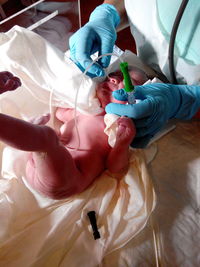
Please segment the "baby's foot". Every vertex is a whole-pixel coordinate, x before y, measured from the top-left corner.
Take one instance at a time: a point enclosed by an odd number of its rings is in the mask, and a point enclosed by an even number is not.
[[[44,114],[44,115],[32,118],[29,119],[29,122],[34,124],[41,125],[45,125],[50,119],[50,114],[48,113],[46,114]]]
[[[21,87],[21,82],[19,78],[14,76],[13,74],[7,71],[3,71],[5,72],[0,72],[0,94],[1,94],[7,91],[11,91],[17,89],[20,85]]]
[[[123,145],[123,146],[127,145],[129,146],[134,138],[136,133],[136,130],[133,122],[132,119],[125,117],[121,117],[117,120],[118,126],[118,128],[116,138],[116,144],[114,145]]]

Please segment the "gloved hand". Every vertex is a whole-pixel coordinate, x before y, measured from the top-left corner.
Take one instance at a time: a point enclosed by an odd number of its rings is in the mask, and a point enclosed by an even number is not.
[[[141,86],[135,86],[135,98],[141,100],[138,104],[130,104],[126,105],[114,103],[111,103],[106,106],[106,113],[113,113],[122,116],[127,116],[133,118],[136,128],[136,136],[131,145],[134,147],[138,147],[142,148],[146,146],[152,137],[163,128],[169,119],[174,118],[185,120],[189,120],[193,117],[200,107],[200,86],[177,85],[160,83],[154,83]],[[126,101],[127,99],[127,93],[122,89],[113,92],[113,95],[116,99]]]
[[[78,67],[84,72],[87,67],[91,64],[92,60],[90,56],[98,51],[99,56],[107,53],[111,53],[116,40],[116,28],[120,21],[120,18],[118,13],[114,6],[107,4],[102,4],[95,9],[91,14],[88,23],[86,24],[74,34],[71,37],[69,41],[71,59],[75,62]],[[87,75],[91,77],[104,76],[104,72],[103,68],[106,68],[109,64],[110,60],[110,56],[106,56],[108,57],[103,57],[98,60],[98,64],[97,62],[92,65],[87,73]]]
[[[19,78],[14,76],[13,74],[7,71],[2,71],[4,72],[0,72],[0,94],[6,92],[6,91],[10,91],[14,90],[20,86],[21,86],[21,82]]]

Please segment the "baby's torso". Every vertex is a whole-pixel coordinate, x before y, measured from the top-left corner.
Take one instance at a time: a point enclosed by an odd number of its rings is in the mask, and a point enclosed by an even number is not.
[[[59,138],[61,142],[69,151],[75,159],[78,158],[90,158],[95,155],[96,158],[98,156],[102,158],[106,157],[108,152],[110,148],[108,144],[108,139],[104,131],[105,126],[104,121],[102,115],[94,116],[86,115],[77,113],[76,120],[74,114],[74,110],[70,109],[63,109],[59,108],[56,112],[56,118],[60,121],[59,130]]]

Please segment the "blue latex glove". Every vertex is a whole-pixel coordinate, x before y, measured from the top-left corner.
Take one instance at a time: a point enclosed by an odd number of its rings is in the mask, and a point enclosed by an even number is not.
[[[157,83],[159,84],[151,84],[140,86],[135,86],[135,92],[134,94],[136,99],[143,100],[136,104],[130,104],[126,105],[114,103],[111,103],[106,106],[106,113],[113,113],[119,115],[127,116],[134,119],[135,126],[137,131],[136,136],[132,143],[132,147],[138,147],[142,148],[146,146],[152,137],[163,128],[170,118],[175,118],[184,120],[188,120],[193,117],[200,107],[200,86],[175,85],[171,84]],[[117,99],[127,101],[127,93],[122,89],[113,92],[113,96]]]
[[[95,9],[91,14],[88,23],[86,24],[74,34],[72,36],[69,41],[71,59],[75,62],[78,67],[84,72],[88,65],[93,61],[90,56],[98,51],[99,56],[106,53],[112,53],[113,49],[116,39],[116,28],[120,21],[120,18],[118,13],[114,6],[107,4],[102,4]],[[110,56],[100,58],[97,63],[94,63],[86,74],[91,77],[104,76],[104,72],[103,68],[105,68],[109,65],[110,61]]]

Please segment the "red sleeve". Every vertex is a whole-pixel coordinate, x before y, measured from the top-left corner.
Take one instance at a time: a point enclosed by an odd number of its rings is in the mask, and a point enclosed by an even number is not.
[[[193,119],[200,119],[200,108],[195,115],[194,114]]]

